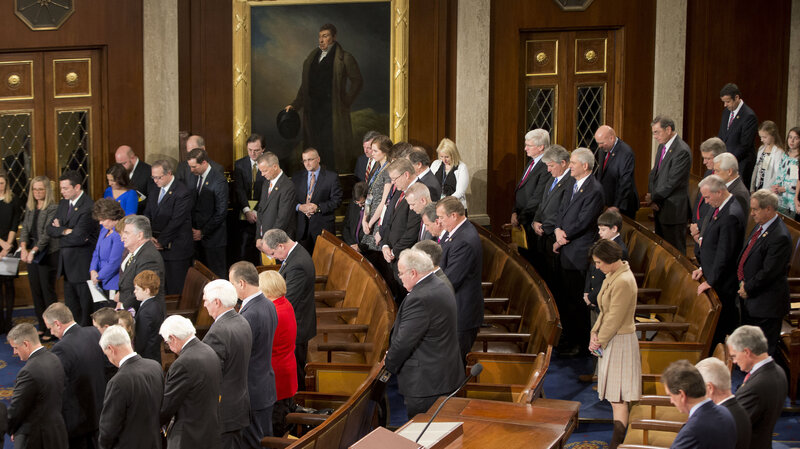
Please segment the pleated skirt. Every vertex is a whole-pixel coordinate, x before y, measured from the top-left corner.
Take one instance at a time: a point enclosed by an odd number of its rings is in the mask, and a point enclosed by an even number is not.
[[[606,399],[610,402],[623,402],[638,401],[641,396],[642,383],[641,376],[641,361],[638,342],[636,333],[616,335],[607,345],[602,356],[598,362],[598,395],[600,400]]]

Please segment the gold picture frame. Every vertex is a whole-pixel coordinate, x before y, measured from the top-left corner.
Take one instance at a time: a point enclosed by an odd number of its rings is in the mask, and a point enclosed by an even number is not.
[[[233,42],[233,63],[232,72],[233,94],[233,132],[232,136],[235,160],[246,155],[246,140],[252,131],[251,114],[251,6],[338,3],[343,3],[343,0],[232,0],[233,4],[232,22]],[[390,49],[391,72],[390,89],[390,138],[394,141],[407,140],[409,24],[409,0],[383,0],[391,4]],[[381,0],[345,0],[346,3],[376,2]]]

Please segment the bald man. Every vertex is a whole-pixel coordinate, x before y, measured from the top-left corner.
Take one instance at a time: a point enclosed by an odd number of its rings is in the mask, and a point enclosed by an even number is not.
[[[635,214],[639,207],[639,199],[634,177],[635,167],[634,153],[629,145],[617,137],[614,129],[606,125],[601,125],[595,133],[595,138],[598,148],[596,177],[603,187],[605,198],[605,205],[635,220]]]
[[[127,145],[123,145],[118,147],[115,153],[115,162],[123,165],[128,172],[130,183],[134,189],[142,195],[147,196],[151,188],[155,188],[155,184],[151,178],[151,166],[143,161],[139,159],[131,147]],[[145,201],[140,201],[138,207],[138,214],[142,214],[146,203]]]

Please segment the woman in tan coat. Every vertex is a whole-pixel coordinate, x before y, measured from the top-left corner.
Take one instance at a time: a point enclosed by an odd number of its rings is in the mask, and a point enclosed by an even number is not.
[[[641,394],[641,362],[637,337],[635,331],[634,316],[637,293],[637,284],[627,262],[622,260],[622,249],[612,241],[603,239],[595,243],[591,250],[591,256],[595,264],[606,276],[598,295],[599,316],[591,332],[589,350],[599,357],[598,372],[598,395],[600,400],[607,399],[612,405],[614,424],[613,437],[608,447],[615,448],[623,441],[628,421],[628,402],[640,400]]]

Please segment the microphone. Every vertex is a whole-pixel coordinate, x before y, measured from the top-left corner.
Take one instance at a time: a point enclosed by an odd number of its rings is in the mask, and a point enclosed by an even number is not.
[[[476,377],[482,372],[483,368],[480,363],[476,363],[476,364],[472,366],[469,375],[458,388],[449,395],[440,405],[425,426],[415,441],[416,444],[436,417],[440,411],[446,403],[450,399],[458,392],[474,377]]]

